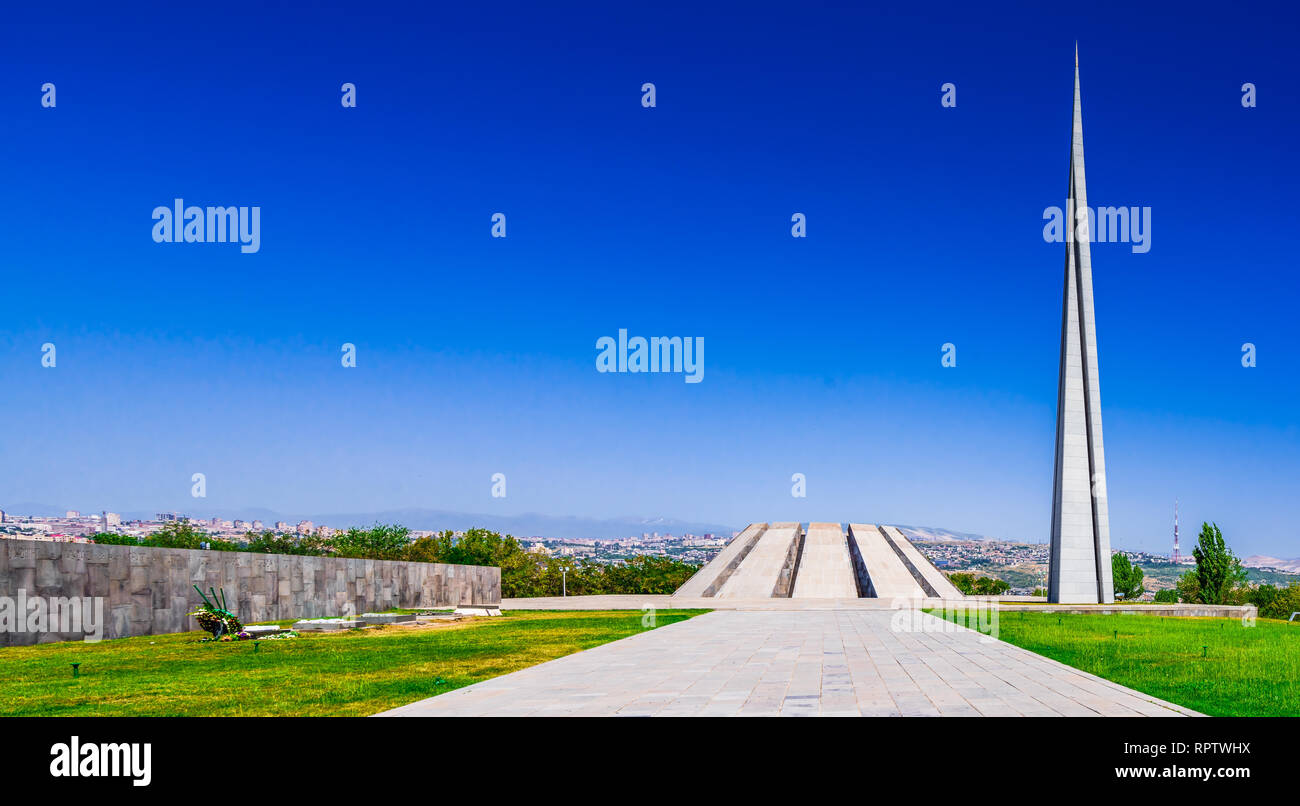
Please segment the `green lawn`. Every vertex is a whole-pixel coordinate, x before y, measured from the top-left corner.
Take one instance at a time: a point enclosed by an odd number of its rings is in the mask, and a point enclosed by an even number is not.
[[[1300,716],[1300,623],[1261,619],[1248,628],[1237,619],[1184,618],[1147,615],[1078,615],[1025,612],[999,612],[999,639],[1131,688],[1212,716]]]
[[[307,634],[291,639],[255,642],[199,643],[200,632],[112,640],[91,644],[78,642],[0,648],[0,715],[213,716],[368,715],[644,631],[641,611],[510,611],[499,617],[468,620],[426,629],[386,627],[331,634]],[[707,611],[700,610],[660,610],[656,619],[660,627]],[[80,677],[73,679],[71,663],[80,663]]]

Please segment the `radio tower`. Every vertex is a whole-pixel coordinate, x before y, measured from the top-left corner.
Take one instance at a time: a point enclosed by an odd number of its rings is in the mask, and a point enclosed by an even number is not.
[[[1173,564],[1177,565],[1182,563],[1182,556],[1180,551],[1179,542],[1178,515],[1178,503],[1176,499],[1175,509],[1174,532],[1174,541],[1172,559]]]

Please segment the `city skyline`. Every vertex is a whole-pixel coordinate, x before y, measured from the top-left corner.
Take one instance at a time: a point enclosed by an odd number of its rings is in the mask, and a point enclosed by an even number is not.
[[[1113,546],[1168,552],[1175,498],[1191,537],[1202,521],[1218,522],[1237,554],[1300,555],[1292,508],[1300,472],[1294,271],[1289,243],[1296,95],[1289,33],[1251,10],[1176,16],[1119,6],[1082,21],[1068,10],[1019,13],[944,7],[951,32],[930,26],[934,10],[801,12],[813,37],[776,43],[786,9],[759,6],[738,22],[718,10],[668,7],[648,21],[611,9],[551,14],[513,5],[493,22],[460,8],[389,31],[366,10],[331,23],[267,8],[255,30],[180,8],[162,22],[187,36],[69,21],[48,27],[49,12],[18,9],[0,37],[12,153],[38,156],[8,163],[6,326],[0,338],[0,507],[34,502],[129,511],[270,509],[308,514],[424,508],[499,516],[658,517],[723,524],[820,518],[927,525],[1038,543],[1049,539],[1061,246],[1043,238],[1045,208],[1063,203],[1072,43],[1080,42],[1092,203],[1150,208],[1149,252],[1119,242],[1093,245]],[[260,249],[246,255],[234,243],[155,243],[151,210],[174,201],[260,208]],[[695,384],[679,376],[598,372],[598,340],[620,332],[702,339],[707,370]],[[58,84],[58,107],[42,108],[39,87]],[[508,215],[508,238],[491,237],[494,213]],[[1258,86],[1258,107],[1242,107],[1242,83]],[[357,107],[339,106],[343,83],[356,84]],[[793,214],[807,215],[807,238],[791,238]],[[57,346],[57,367],[41,366],[44,344]],[[193,473],[204,474],[206,498],[192,499]],[[655,82],[656,107],[642,106],[643,83]],[[1258,366],[1242,367],[1244,344],[1258,348]],[[795,473],[806,478],[806,499],[791,496]],[[355,346],[356,367],[339,364],[346,344]],[[158,72],[165,63],[223,66]],[[942,365],[945,344],[955,345],[956,366]],[[981,38],[953,34],[979,22]],[[956,106],[941,105],[949,81]]]
[[[306,535],[322,530],[326,535],[386,523],[407,527],[415,537],[450,531],[461,534],[472,528],[489,529],[524,540],[553,540],[575,542],[617,542],[629,539],[721,538],[724,543],[742,531],[728,525],[686,522],[675,519],[606,519],[552,518],[535,512],[503,517],[485,514],[413,509],[369,513],[333,514],[286,514],[266,509],[245,509],[232,513],[166,511],[151,513],[144,511],[74,510],[42,505],[0,506],[0,524],[12,526],[25,520],[52,521],[81,521],[82,534],[89,535],[106,520],[112,531],[131,531],[122,527],[187,520],[203,532],[217,526],[215,534],[226,539],[251,531]],[[886,524],[899,528],[912,540],[928,543],[1000,543],[1050,546],[1050,540],[1026,541],[992,535],[961,532],[934,525]],[[1167,557],[1175,564],[1190,562],[1190,555],[1178,556],[1178,516],[1174,516],[1172,551],[1116,546],[1113,551],[1132,555],[1147,554]],[[505,521],[534,526],[511,530]],[[1284,557],[1289,563],[1300,564],[1300,557]]]

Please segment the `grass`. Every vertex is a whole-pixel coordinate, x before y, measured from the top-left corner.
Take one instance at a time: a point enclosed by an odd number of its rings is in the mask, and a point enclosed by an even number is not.
[[[384,627],[333,634],[305,634],[295,639],[200,644],[201,632],[127,638],[91,644],[76,642],[0,648],[0,716],[102,715],[109,716],[358,716],[371,714],[642,632],[640,611],[511,611],[499,617],[464,620],[426,628]],[[657,612],[657,627],[682,621],[706,610],[670,610]],[[71,663],[80,663],[80,677],[73,678]]]
[[[1164,617],[1152,615],[1059,614],[1024,612],[998,612],[999,639],[1139,691],[1212,716],[1300,716],[1300,636],[1300,624],[1260,618],[1249,628],[1236,619]]]

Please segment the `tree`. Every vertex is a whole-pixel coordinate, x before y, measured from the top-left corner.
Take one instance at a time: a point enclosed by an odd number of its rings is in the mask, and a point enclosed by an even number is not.
[[[1176,582],[1176,588],[1178,600],[1185,603],[1201,603],[1201,597],[1199,580],[1195,570],[1189,570],[1182,575]]]
[[[635,556],[620,564],[608,566],[605,570],[607,592],[613,594],[671,594],[698,570],[698,566],[669,557]]]
[[[207,533],[195,528],[188,520],[180,520],[166,523],[163,527],[145,540],[145,545],[157,547],[170,548],[199,549],[205,543],[213,540]]]
[[[1196,562],[1195,572],[1200,602],[1207,604],[1225,604],[1234,589],[1244,584],[1246,573],[1239,560],[1227,546],[1217,524],[1203,523],[1193,554]]]
[[[502,596],[509,598],[528,597],[544,595],[541,584],[541,556],[525,551],[516,539],[509,535],[504,536],[486,529],[471,528],[458,540],[450,529],[432,537],[418,539],[408,547],[404,559],[422,562],[498,566],[501,570]]]
[[[1160,590],[1155,592],[1153,601],[1157,603],[1178,603],[1178,593],[1176,589],[1170,588]]]
[[[89,538],[93,543],[111,545],[139,545],[141,541],[138,537],[131,535],[111,533],[96,533]]]
[[[1010,583],[991,577],[978,575],[966,572],[955,572],[948,574],[949,579],[958,590],[964,595],[998,596],[1004,593],[1010,589]]]
[[[1144,592],[1144,571],[1139,567],[1131,564],[1127,556],[1121,553],[1114,553],[1112,557],[1112,573],[1115,596],[1127,601],[1132,601],[1140,597]]]
[[[1248,600],[1257,606],[1259,615],[1263,617],[1273,617],[1272,614],[1279,603],[1280,590],[1276,586],[1269,584],[1261,584],[1250,592]]]
[[[953,572],[947,574],[950,582],[964,595],[973,595],[975,575],[967,572]]]
[[[324,541],[317,535],[308,535],[298,539],[285,535],[279,535],[270,531],[264,531],[259,534],[250,531],[245,534],[245,551],[270,554],[300,555],[317,556],[327,553]]]
[[[372,528],[363,530],[354,527],[332,538],[329,542],[339,557],[351,558],[396,560],[404,558],[410,545],[409,531],[406,527],[376,523]]]
[[[1293,583],[1287,587],[1281,588],[1268,584],[1262,584],[1257,587],[1249,590],[1246,600],[1256,605],[1258,609],[1258,615],[1263,618],[1288,619],[1293,612],[1300,612],[1300,583]]]

